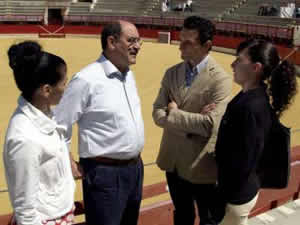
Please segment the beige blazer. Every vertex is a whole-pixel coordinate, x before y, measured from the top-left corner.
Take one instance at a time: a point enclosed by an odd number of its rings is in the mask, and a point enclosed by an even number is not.
[[[156,125],[163,128],[163,133],[157,163],[161,169],[169,172],[177,170],[179,176],[193,183],[215,183],[217,176],[216,162],[212,153],[214,152],[218,128],[231,94],[232,80],[228,74],[217,64],[213,58],[209,56],[208,62],[206,66],[195,78],[190,88],[186,88],[185,77],[187,64],[184,62],[178,64],[168,69],[164,75],[159,93],[154,103],[152,116]],[[217,105],[215,109],[206,115],[200,114],[203,107],[213,102]],[[178,104],[178,109],[171,110],[167,116],[166,110],[171,98]]]

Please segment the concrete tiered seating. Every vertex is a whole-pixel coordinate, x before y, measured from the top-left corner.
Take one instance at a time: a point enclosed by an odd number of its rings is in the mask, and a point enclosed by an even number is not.
[[[90,11],[91,15],[97,15],[101,14],[105,15],[109,14],[110,15],[137,15],[141,14],[141,11],[145,2],[144,0],[134,0],[136,1],[128,0],[108,0],[110,1],[104,0],[98,0],[93,10]]]
[[[244,4],[241,4],[240,7],[236,8],[231,14],[223,15],[223,20],[226,21],[230,21],[246,23],[263,24],[273,25],[278,26],[282,26],[284,27],[294,23],[295,19],[289,18],[283,18],[272,16],[257,16],[259,8],[260,7],[262,3],[280,7],[282,0],[263,0],[265,1],[257,0],[252,0],[250,1],[244,1]]]
[[[217,17],[225,11],[233,7],[234,1],[232,0],[214,0],[206,1],[200,0],[198,1],[194,1],[193,7],[193,11],[200,15],[205,15],[205,14],[209,15],[209,18],[215,18]]]
[[[11,1],[6,1],[7,3],[7,13],[13,15],[43,15],[45,10],[46,2],[47,1],[15,1],[9,0]]]
[[[265,24],[277,26],[282,26],[284,27],[293,24],[295,20],[294,18],[284,18],[269,16],[245,15],[240,15],[236,14],[238,15],[225,15],[223,18],[224,21],[229,21],[243,23],[263,24]]]
[[[87,2],[76,2],[78,3],[74,3],[70,4],[69,11],[68,15],[72,16],[73,15],[89,15],[91,3]]]
[[[195,0],[193,2],[193,7],[192,5],[193,12],[182,12],[174,11],[174,9],[178,3],[182,3],[182,0],[172,0],[171,10],[170,12],[166,12],[162,14],[161,10],[161,6],[159,2],[159,0],[157,4],[157,0],[152,0],[152,9],[150,6],[148,9],[145,13],[145,15],[153,16],[158,15],[156,16],[161,15],[165,17],[184,17],[192,15],[197,15],[210,19],[214,19],[216,18],[226,10],[230,8],[231,8],[234,3],[234,0],[209,0],[211,1]]]
[[[90,17],[96,16],[107,15],[124,16],[129,15],[138,16],[142,14],[144,9],[146,5],[144,0],[138,0],[134,1],[128,0],[109,0],[111,1],[103,0],[98,0],[93,6],[93,8],[91,8],[92,3],[86,2],[79,2],[70,4],[70,7],[68,15],[71,16],[92,16]],[[152,1],[154,0],[149,0]]]
[[[38,0],[19,1],[13,0],[7,0],[5,1],[0,1],[0,21],[4,21],[5,22],[9,21],[16,22],[20,22],[24,21],[29,22],[40,22],[42,19],[45,11],[46,1]]]
[[[6,2],[4,1],[0,1],[0,15],[6,15],[6,10],[7,12],[6,8],[7,10]]]
[[[114,0],[106,1],[108,0],[98,0],[94,7],[90,9],[91,3],[78,2],[70,4],[69,16],[97,16],[101,15],[128,16],[149,16],[154,17],[156,16],[183,18],[190,15],[200,15],[207,18],[212,19],[216,18],[226,10],[233,7],[235,0],[213,0],[209,1],[195,0],[193,2],[193,12],[173,12],[175,11],[167,12],[162,14],[161,9],[161,1],[159,0]],[[172,7],[174,8],[179,1],[180,0],[172,0]]]

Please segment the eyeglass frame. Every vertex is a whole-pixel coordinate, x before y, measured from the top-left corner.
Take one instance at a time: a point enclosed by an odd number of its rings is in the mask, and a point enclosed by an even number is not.
[[[139,44],[139,46],[142,46],[143,42],[143,40],[139,37],[129,37],[125,40],[129,43],[130,43],[130,46],[132,46],[136,44]]]
[[[136,44],[139,44],[140,48],[142,46],[143,42],[143,40],[139,37],[128,37],[124,39],[129,43],[129,46],[132,46]],[[113,38],[117,40],[121,39],[120,38],[120,37],[113,35],[112,36]]]

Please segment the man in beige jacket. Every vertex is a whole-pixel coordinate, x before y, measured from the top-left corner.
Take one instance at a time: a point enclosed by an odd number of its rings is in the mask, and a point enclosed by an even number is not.
[[[165,171],[171,197],[175,207],[174,220],[174,225],[194,225],[195,215],[194,201],[196,201],[201,225],[207,225],[216,224],[212,215],[212,199],[215,195],[217,174],[216,164],[213,153],[214,151],[218,127],[223,114],[231,94],[231,87],[232,83],[231,79],[209,54],[212,46],[212,41],[215,30],[214,25],[209,21],[203,18],[196,16],[192,16],[185,19],[183,28],[180,34],[181,41],[180,45],[181,57],[184,61],[168,69],[163,78],[158,96],[154,103],[153,116],[154,122],[160,127],[164,129],[157,162],[158,166]]]

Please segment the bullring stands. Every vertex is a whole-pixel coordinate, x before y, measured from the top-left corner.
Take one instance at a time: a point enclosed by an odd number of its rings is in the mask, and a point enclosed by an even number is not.
[[[9,0],[11,1],[2,1],[1,6],[2,8],[4,4],[4,6],[6,9],[6,15],[43,15],[45,10],[46,2],[47,1],[15,1]]]
[[[257,16],[257,12],[261,4],[261,0],[212,0],[208,1],[196,0],[193,1],[193,12],[172,11],[162,13],[161,10],[160,0],[102,0],[86,2],[63,0],[59,1],[55,0],[50,1],[34,0],[22,1],[9,0],[5,1],[0,1],[0,21],[8,21],[17,23],[21,21],[42,24],[47,8],[51,8],[60,9],[63,16],[63,23],[66,24],[74,23],[87,24],[91,23],[102,24],[112,20],[121,19],[127,20],[139,25],[145,26],[152,25],[172,29],[181,27],[184,17],[191,15],[200,15],[215,21],[219,34],[224,35],[261,36],[273,39],[275,38],[288,40],[287,43],[292,43],[294,27],[290,26],[292,24],[297,24],[297,19],[261,16]],[[264,4],[279,4],[280,0],[266,0]],[[172,0],[171,9],[178,2],[183,2],[180,0]]]
[[[96,4],[95,5],[93,10],[91,10],[91,13],[96,14],[106,14],[108,13],[114,15],[126,14],[135,15],[139,15],[143,8],[145,0],[134,0],[136,1],[128,0],[109,0],[111,1],[103,0],[98,0]]]
[[[86,2],[78,2],[76,3],[71,3],[69,9],[68,15],[88,15],[90,10],[91,4],[92,3]]]
[[[258,0],[254,0],[248,1],[250,0],[246,1],[241,1],[242,4],[237,5],[233,9],[233,10],[228,13],[225,13],[222,18],[225,21],[240,22],[244,23],[261,24],[265,24],[279,26],[288,26],[292,24],[294,24],[295,19],[293,18],[281,18],[278,16],[258,16],[258,12],[261,5],[264,4],[268,4],[271,6],[275,6],[278,10],[283,1],[281,0],[263,0],[265,1]]]
[[[150,11],[157,6],[159,6],[159,0],[147,0],[149,1],[141,0],[132,1],[130,0],[113,0],[109,1],[105,0],[99,0],[95,3],[83,2],[71,3],[68,15],[71,16],[81,15],[82,16],[88,16],[111,15],[131,15],[138,16],[147,14],[148,11]]]
[[[77,15],[86,16],[113,15],[117,15],[124,16],[122,15],[141,16],[153,16],[174,17],[178,17],[182,18],[191,14],[190,12],[176,12],[172,10],[169,12],[162,13],[161,10],[160,0],[138,0],[134,1],[128,0],[98,0],[95,4],[84,2],[71,3],[68,15],[71,16]],[[215,0],[209,1],[193,0],[193,10],[192,14],[197,14],[207,18],[214,19],[224,12],[223,11],[231,8],[233,4],[234,0]],[[179,1],[180,0],[173,0],[172,3],[171,8],[174,8]]]
[[[29,22],[38,22],[42,21],[45,13],[45,10],[48,5],[48,1],[42,0],[19,1],[13,0],[5,0],[0,2],[0,21],[5,21],[18,22],[22,21]]]
[[[261,0],[212,0],[208,1],[198,0],[193,0],[193,12],[180,12],[172,10],[179,3],[183,0],[172,0],[172,3],[170,12],[161,12],[161,0],[100,0],[92,2],[76,2],[69,0],[47,0],[28,0],[26,1],[6,0],[4,1],[0,1],[0,21],[21,21],[28,20],[28,17],[22,19],[20,16],[35,16],[38,18],[29,17],[32,21],[41,20],[47,8],[60,8],[63,10],[63,14],[69,16],[84,16],[84,18],[88,23],[89,21],[96,22],[95,16],[133,16],[137,17],[144,16],[184,19],[183,18],[190,15],[197,15],[214,20],[258,24],[264,24],[280,26],[287,26],[291,24],[296,24],[295,19],[274,17],[257,16],[257,13],[262,3]],[[263,3],[278,6],[280,6],[282,0],[265,0]]]
[[[234,0],[210,0],[212,1],[195,0],[193,1],[192,12],[180,12],[176,11],[175,13],[174,9],[175,9],[177,4],[179,4],[183,2],[182,0],[172,0],[171,3],[171,10],[168,12],[164,12],[163,15],[161,11],[161,7],[160,3],[156,4],[157,0],[148,0],[148,4],[152,3],[152,8],[148,6],[147,12],[146,10],[145,15],[152,16],[156,16],[160,15],[166,17],[183,17],[188,16],[192,14],[198,15],[206,18],[213,19],[217,18],[219,15],[223,13],[223,11],[228,9],[232,7]]]

